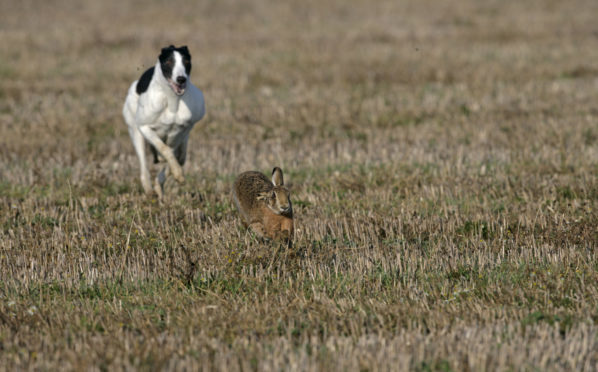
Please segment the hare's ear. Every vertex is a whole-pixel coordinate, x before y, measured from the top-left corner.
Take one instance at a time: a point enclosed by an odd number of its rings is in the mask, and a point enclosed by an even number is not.
[[[256,199],[259,200],[268,200],[269,196],[269,192],[260,192],[257,197]]]
[[[275,167],[272,172],[272,182],[274,186],[283,186],[284,184],[283,177],[283,173],[280,167]]]

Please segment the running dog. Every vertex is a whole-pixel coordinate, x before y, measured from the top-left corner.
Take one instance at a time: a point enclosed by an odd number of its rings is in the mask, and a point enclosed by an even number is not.
[[[166,179],[170,171],[178,183],[184,182],[182,167],[185,163],[189,134],[195,123],[202,119],[205,113],[204,94],[190,82],[191,56],[186,46],[177,47],[171,46],[162,49],[155,65],[144,72],[139,79],[130,85],[123,109],[123,114],[140,163],[141,183],[146,194],[152,194],[150,175],[146,162],[146,141],[154,157],[154,164],[163,159],[167,162],[157,176],[153,190],[162,199]]]

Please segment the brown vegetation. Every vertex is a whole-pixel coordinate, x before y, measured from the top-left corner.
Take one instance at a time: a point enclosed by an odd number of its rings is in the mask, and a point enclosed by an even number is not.
[[[554,1],[275,1],[143,2],[58,0],[52,1],[0,1],[0,369],[166,369],[195,368],[277,370],[595,370],[598,366],[598,39],[598,1]],[[208,116],[192,131],[184,186],[169,185],[164,206],[142,194],[137,178],[138,164],[120,112],[128,85],[155,61],[160,46],[187,43],[194,60],[192,79],[205,93]],[[268,173],[273,163],[281,166],[292,189],[296,234],[292,249],[264,243],[243,228],[229,195],[235,175],[254,168]]]

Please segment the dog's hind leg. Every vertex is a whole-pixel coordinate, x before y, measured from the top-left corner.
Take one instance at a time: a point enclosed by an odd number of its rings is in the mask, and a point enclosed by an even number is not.
[[[183,172],[181,166],[176,158],[172,149],[162,141],[156,133],[152,129],[147,126],[141,126],[139,129],[147,141],[156,148],[161,155],[165,158],[169,166],[176,181],[180,183],[184,182]]]
[[[135,127],[129,126],[129,133],[136,151],[137,155],[139,159],[140,167],[140,177],[143,189],[146,194],[152,194],[152,188],[149,170],[148,170],[146,162],[145,149],[145,140],[141,132]]]
[[[186,158],[187,149],[188,141],[188,135],[184,140],[180,146],[175,149],[175,156],[179,164],[182,166],[185,164]]]
[[[155,182],[154,189],[160,199],[164,198],[163,197],[164,191],[164,185],[169,173],[169,166],[165,165],[156,177]]]

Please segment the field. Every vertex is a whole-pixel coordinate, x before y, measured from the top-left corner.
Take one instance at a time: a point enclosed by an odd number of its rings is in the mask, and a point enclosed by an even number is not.
[[[547,1],[367,1],[363,0],[291,1],[39,1],[0,1],[0,370],[370,370],[462,371],[473,370],[597,370],[598,364],[598,4],[595,0]],[[187,44],[193,57],[192,81],[205,92],[207,115],[192,131],[184,184],[168,181],[164,203],[142,194],[137,160],[120,111],[129,84],[155,62],[160,47]],[[262,241],[241,227],[230,196],[230,186],[238,173],[252,168],[268,173],[279,164],[291,189],[298,231],[292,248]]]

